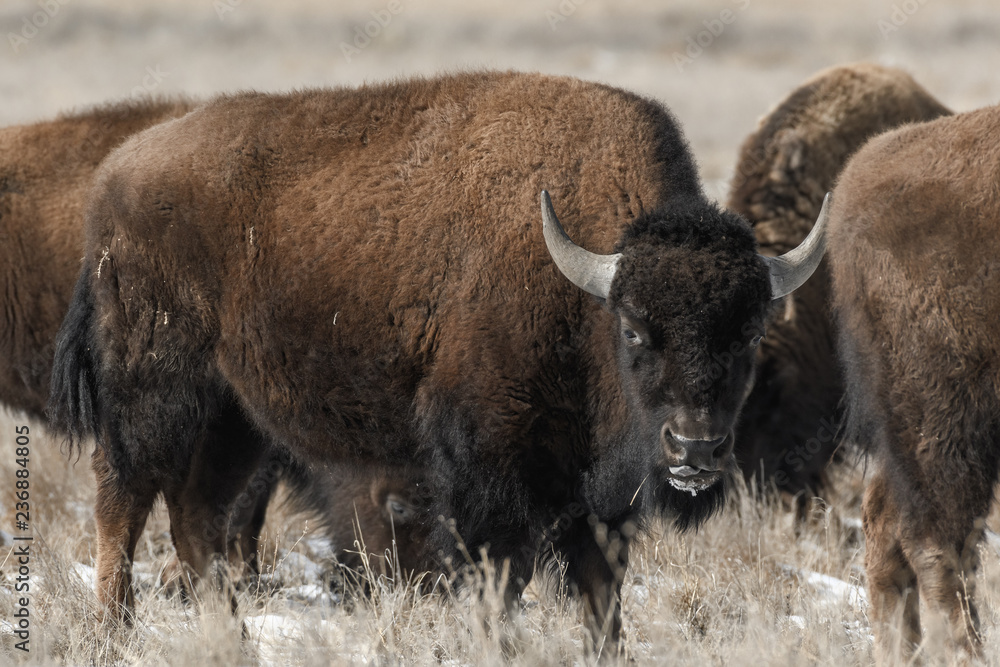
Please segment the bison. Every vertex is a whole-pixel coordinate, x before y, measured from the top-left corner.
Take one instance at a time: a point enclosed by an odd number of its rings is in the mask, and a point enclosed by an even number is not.
[[[274,452],[260,467],[227,516],[229,527],[228,558],[235,571],[259,572],[258,542],[268,505],[278,481],[286,483],[286,503],[291,510],[310,517],[313,527],[310,534],[326,539],[339,575],[365,585],[369,575],[410,577],[428,568],[424,547],[429,524],[427,490],[420,467],[394,468],[366,465],[332,465],[319,468],[309,468],[291,459],[283,452]],[[186,580],[186,573],[176,556],[164,568],[161,578],[165,586],[184,583],[183,592],[187,593],[192,582]]]
[[[856,64],[825,69],[797,88],[760,121],[758,130],[744,140],[726,206],[751,221],[763,254],[776,255],[795,247],[810,232],[825,193],[831,190],[846,160],[871,137],[905,123],[932,119],[951,113],[902,70],[872,64]],[[822,262],[810,281],[773,310],[767,326],[767,335],[757,351],[757,378],[738,421],[735,454],[748,481],[753,478],[798,498],[798,509],[804,510],[806,496],[825,491],[827,464],[834,458],[842,415],[843,381],[836,354],[827,265]]]
[[[193,105],[184,100],[134,100],[58,117],[51,121],[0,129],[0,333],[0,403],[38,420],[44,419],[57,331],[67,310],[80,265],[84,203],[98,164],[128,136],[162,121],[184,115]]]
[[[978,545],[1000,466],[1000,344],[996,333],[1000,317],[1000,185],[1000,108],[994,107],[901,128],[873,139],[850,160],[837,184],[830,222],[832,289],[838,329],[838,349],[845,368],[848,402],[847,436],[867,449],[873,470],[863,501],[863,522],[867,543],[865,561],[879,661],[891,662],[900,643],[907,654],[920,639],[919,599],[923,598],[932,623],[946,622],[953,648],[975,652],[980,641],[973,587]]]
[[[515,600],[543,551],[562,554],[570,586],[584,597],[588,629],[596,641],[620,636],[618,597],[634,526],[654,504],[683,528],[706,518],[721,502],[733,464],[733,425],[751,381],[755,351],[770,302],[805,282],[824,252],[822,225],[798,248],[778,259],[760,256],[749,224],[705,199],[689,150],[672,116],[662,105],[609,86],[535,74],[479,72],[348,88],[228,95],[130,139],[103,163],[86,216],[86,258],[57,345],[50,409],[56,424],[79,437],[97,435],[98,596],[119,616],[131,608],[130,565],[136,541],[157,493],[165,497],[179,555],[195,572],[205,576],[226,545],[209,523],[227,508],[266,452],[265,443],[245,437],[238,446],[203,449],[200,444],[245,422],[306,462],[358,461],[405,466],[423,462],[429,470],[431,516],[443,516],[427,538],[442,563],[460,563],[456,533],[470,554],[482,553],[509,566],[508,602]],[[538,195],[551,190],[574,241],[562,229],[547,194],[542,195],[543,225],[538,220]],[[194,481],[188,473],[199,450],[211,459]],[[724,353],[732,360],[720,373],[714,360]]]
[[[294,463],[284,477],[290,488],[289,499],[293,507],[301,512],[311,514],[318,523],[318,532],[327,537],[333,548],[335,558],[340,565],[356,572],[391,576],[398,573],[405,577],[427,568],[427,557],[424,551],[429,522],[426,512],[429,501],[427,486],[416,467],[377,468],[337,465],[328,470],[306,472]]]
[[[187,99],[132,99],[61,116],[53,120],[0,129],[0,335],[0,404],[43,421],[57,330],[68,309],[80,263],[85,201],[99,163],[131,134],[185,114],[197,105]],[[373,555],[393,551],[392,536],[396,534],[399,564],[408,570],[420,566],[415,553],[423,541],[420,533],[413,531],[419,471],[348,470],[342,467],[320,472],[307,471],[303,466],[292,466],[287,457],[276,453],[262,465],[249,491],[238,500],[230,527],[230,553],[244,557],[252,568],[256,568],[256,543],[274,485],[281,479],[292,482],[292,498],[296,507],[316,514],[338,555],[349,560],[356,558],[351,520],[357,505],[365,544]]]

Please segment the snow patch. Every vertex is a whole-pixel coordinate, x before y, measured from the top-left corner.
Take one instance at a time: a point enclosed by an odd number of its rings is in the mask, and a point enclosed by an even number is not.
[[[835,605],[846,602],[853,608],[858,609],[867,605],[867,595],[863,587],[848,582],[833,576],[813,571],[801,569],[789,566],[783,566],[783,570],[796,577],[803,585],[811,588],[815,591],[818,602],[825,605]]]

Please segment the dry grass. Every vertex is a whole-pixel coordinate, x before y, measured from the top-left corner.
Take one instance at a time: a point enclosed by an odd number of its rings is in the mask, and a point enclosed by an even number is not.
[[[564,594],[555,575],[538,577],[529,587],[521,614],[511,620],[501,617],[502,599],[491,574],[455,587],[443,578],[429,583],[435,592],[425,595],[415,583],[369,577],[370,596],[359,596],[349,583],[346,592],[330,586],[325,543],[310,536],[308,519],[287,513],[278,500],[266,526],[262,554],[266,574],[238,594],[249,640],[240,642],[240,626],[217,596],[207,596],[201,605],[192,605],[159,583],[159,573],[172,553],[165,513],[158,507],[141,540],[137,554],[138,626],[132,631],[113,631],[97,622],[99,609],[93,591],[94,540],[93,483],[86,457],[75,463],[34,423],[31,432],[32,553],[32,654],[17,652],[8,625],[14,609],[12,570],[5,546],[0,553],[0,663],[59,664],[271,664],[275,665],[352,664],[590,664],[578,603]],[[861,471],[841,469],[830,506],[815,506],[810,522],[796,529],[791,511],[774,498],[760,502],[744,489],[725,512],[696,534],[678,535],[668,530],[651,530],[635,548],[624,596],[626,658],[640,664],[656,664],[668,658],[675,664],[864,665],[872,661],[871,638],[864,593],[863,548],[858,515]],[[989,663],[998,660],[991,641],[997,623],[1000,570],[994,550],[984,545],[979,593]],[[14,480],[14,426],[25,423],[16,416],[0,417],[0,488],[0,527],[13,533],[13,508],[9,480]]]
[[[960,111],[996,102],[1000,93],[997,76],[987,64],[995,61],[998,16],[991,0],[924,3],[899,31],[883,38],[877,26],[899,0],[802,3],[789,0],[757,0],[689,67],[679,72],[672,57],[720,11],[743,2],[680,0],[670,3],[573,1],[580,9],[553,31],[545,13],[559,9],[560,1],[404,0],[405,12],[361,55],[349,63],[339,49],[385,0],[357,3],[298,0],[230,2],[238,10],[220,19],[211,0],[143,4],[124,0],[73,0],[22,50],[6,50],[0,74],[0,124],[23,122],[132,93],[153,66],[169,73],[153,92],[203,95],[244,88],[279,90],[302,86],[351,84],[403,75],[476,67],[534,69],[610,82],[662,100],[676,112],[698,158],[711,195],[722,196],[740,142],[770,106],[816,70],[862,59],[903,66],[947,104]],[[193,609],[155,583],[172,550],[164,511],[157,509],[138,547],[139,627],[132,633],[111,635],[92,619],[98,611],[91,583],[94,560],[93,482],[86,456],[76,466],[33,426],[31,469],[34,533],[32,654],[16,653],[8,628],[13,608],[8,547],[0,547],[0,664],[27,660],[34,664],[206,664],[421,663],[490,664],[502,662],[588,664],[578,606],[559,594],[556,582],[533,583],[522,614],[501,624],[497,593],[475,594],[471,587],[420,597],[412,585],[373,581],[373,597],[347,606],[322,585],[323,544],[309,536],[308,522],[275,509],[266,527],[265,559],[274,570],[254,591],[240,593],[251,640],[241,647],[237,624],[223,608]],[[743,496],[696,535],[681,536],[656,530],[635,549],[624,604],[628,655],[637,663],[714,664],[870,664],[871,646],[866,606],[856,585],[863,582],[863,547],[858,529],[859,472],[846,470],[830,506],[796,534],[791,513],[776,502],[760,504]],[[1000,570],[994,550],[984,548],[979,593],[987,662],[1000,663],[996,640]],[[0,530],[13,531],[13,427],[23,420],[0,414]],[[0,7],[2,23],[14,32],[39,9],[36,0],[9,0]]]
[[[369,597],[333,591],[324,577],[324,543],[310,536],[307,519],[288,514],[278,502],[268,521],[262,553],[268,574],[239,594],[249,640],[241,644],[239,626],[216,596],[206,596],[203,604],[191,605],[158,583],[158,573],[172,553],[164,511],[158,507],[140,543],[137,564],[139,624],[134,630],[115,632],[97,623],[98,606],[92,588],[94,557],[93,484],[86,458],[74,464],[32,423],[31,483],[34,540],[32,570],[32,651],[29,656],[13,649],[14,638],[3,624],[13,615],[12,570],[4,548],[0,554],[0,663],[61,664],[273,664],[277,665],[350,664],[590,664],[577,602],[562,594],[557,577],[549,574],[531,583],[521,615],[503,620],[501,596],[490,575],[457,587],[439,578],[432,594],[421,594],[415,584],[371,576]],[[862,665],[872,661],[870,631],[863,588],[863,550],[857,517],[861,472],[845,469],[839,474],[837,496],[829,507],[815,507],[811,521],[796,531],[792,513],[776,500],[757,502],[744,490],[726,511],[696,534],[680,535],[653,529],[635,549],[625,591],[626,657],[641,665],[669,659],[675,664]],[[993,551],[985,547],[980,596],[989,661],[997,660],[990,644],[997,622],[1000,569]],[[9,480],[13,480],[13,427],[24,422],[15,416],[0,420],[1,526],[12,533],[13,511]]]

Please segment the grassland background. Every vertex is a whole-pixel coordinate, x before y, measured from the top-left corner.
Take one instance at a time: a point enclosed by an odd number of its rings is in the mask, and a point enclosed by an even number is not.
[[[402,10],[349,62],[342,48],[388,1],[181,0],[153,2],[67,0],[28,41],[13,48],[10,41],[41,8],[31,0],[3,0],[0,9],[0,124],[24,123],[138,92],[202,95],[244,89],[280,90],[319,85],[350,85],[402,76],[484,67],[535,70],[605,81],[661,99],[676,113],[692,145],[710,194],[722,198],[740,143],[772,105],[811,74],[830,65],[863,60],[904,67],[946,104],[960,112],[1000,100],[1000,10],[992,0],[838,1],[751,0],[644,2],[637,0],[516,1],[400,0]],[[266,560],[273,568],[260,591],[242,595],[251,635],[249,654],[228,614],[211,608],[196,612],[156,586],[156,574],[171,553],[165,513],[159,508],[139,545],[140,625],[132,635],[109,635],[92,621],[93,485],[86,458],[75,464],[33,423],[33,521],[39,540],[32,654],[16,654],[2,624],[12,611],[5,546],[0,549],[0,664],[27,659],[31,664],[226,664],[259,660],[269,664],[416,663],[478,664],[502,662],[502,646],[514,637],[516,663],[588,663],[575,602],[563,600],[553,583],[533,585],[521,616],[495,628],[495,595],[417,597],[406,585],[377,587],[375,601],[346,606],[320,585],[324,546],[309,532],[309,521],[276,507],[266,528]],[[714,664],[868,664],[871,656],[857,500],[863,481],[860,470],[844,469],[835,499],[797,532],[789,512],[779,504],[737,499],[727,512],[698,533],[680,536],[655,528],[636,551],[624,602],[628,653],[637,663]],[[993,547],[986,544],[980,587],[988,663],[999,662],[997,623],[1000,567]],[[12,531],[13,430],[24,418],[0,412],[0,530]],[[736,18],[691,62],[678,69],[674,57],[727,8]],[[895,13],[899,29],[884,35],[878,21],[892,22]]]

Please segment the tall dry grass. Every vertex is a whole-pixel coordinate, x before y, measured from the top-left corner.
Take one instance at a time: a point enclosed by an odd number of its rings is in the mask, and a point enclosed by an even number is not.
[[[172,552],[165,512],[158,506],[139,544],[136,567],[138,624],[131,630],[117,630],[97,622],[100,610],[93,592],[94,539],[93,482],[86,455],[78,461],[67,457],[38,424],[31,424],[32,553],[31,654],[17,651],[8,626],[15,605],[7,546],[0,549],[0,664],[277,665],[377,664],[594,664],[598,659],[587,647],[578,602],[565,594],[557,572],[544,572],[530,584],[519,615],[504,619],[497,571],[458,584],[443,577],[422,582],[395,580],[370,572],[364,584],[370,594],[358,595],[359,582],[331,586],[326,545],[309,532],[309,518],[290,514],[277,499],[266,526],[261,552],[265,575],[237,592],[247,640],[241,642],[241,625],[216,594],[192,604],[158,579]],[[743,488],[724,513],[695,533],[680,535],[656,526],[634,548],[623,600],[626,639],[623,656],[605,655],[609,663],[719,665],[866,665],[872,662],[871,637],[863,586],[863,544],[858,517],[862,472],[845,466],[837,475],[835,496],[828,505],[815,505],[807,524],[795,526],[794,512],[773,496],[762,501]],[[997,623],[1000,569],[992,546],[985,545],[979,587],[987,663],[999,660],[992,641]],[[14,426],[24,421],[9,415],[0,421],[0,528],[13,533]]]

